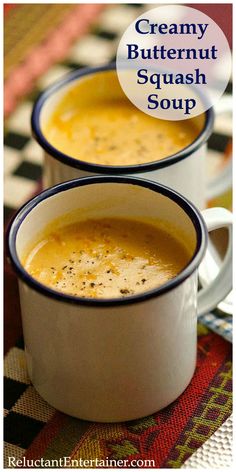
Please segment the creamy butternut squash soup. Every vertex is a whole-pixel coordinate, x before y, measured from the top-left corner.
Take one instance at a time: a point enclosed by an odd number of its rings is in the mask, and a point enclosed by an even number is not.
[[[98,77],[93,77],[88,81],[89,87],[86,81],[78,84],[65,93],[57,105],[53,113],[43,127],[44,134],[48,141],[57,149],[65,154],[77,159],[91,163],[114,166],[118,165],[122,166],[140,164],[163,159],[181,150],[192,143],[199,133],[199,124],[197,120],[193,119],[181,121],[167,121],[154,118],[140,111],[120,92],[114,75],[108,73],[101,76],[97,85]],[[102,99],[102,94],[106,95],[102,85],[102,79],[111,98]],[[92,97],[88,95],[88,88],[92,93]],[[116,87],[117,92],[111,91]]]
[[[191,256],[189,251],[180,240],[157,224],[150,224],[145,222],[115,218],[96,219],[67,224],[55,230],[46,232],[30,249],[26,254],[22,262],[26,270],[38,281],[47,286],[64,293],[81,297],[104,298],[124,297],[149,290],[158,287],[174,277],[186,266]]]

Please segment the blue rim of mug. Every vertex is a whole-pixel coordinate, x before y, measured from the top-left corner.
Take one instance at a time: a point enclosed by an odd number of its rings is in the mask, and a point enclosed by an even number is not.
[[[68,302],[73,304],[93,306],[115,306],[143,302],[151,298],[154,298],[172,290],[186,280],[199,266],[204,256],[207,245],[207,239],[208,235],[205,223],[200,213],[194,205],[184,197],[175,191],[163,185],[148,180],[135,177],[119,176],[93,176],[76,179],[59,184],[44,191],[29,201],[23,206],[19,210],[10,224],[7,237],[9,258],[16,272],[20,279],[29,286],[44,295],[62,302]],[[105,184],[108,183],[119,183],[140,186],[161,194],[169,198],[180,206],[188,216],[193,224],[196,232],[197,242],[194,254],[184,269],[176,276],[161,286],[148,291],[124,297],[110,298],[97,298],[79,297],[63,293],[50,288],[42,284],[35,279],[25,270],[18,257],[16,247],[16,240],[18,232],[22,223],[29,213],[40,203],[49,198],[54,196],[59,193],[78,187],[96,184]]]
[[[71,167],[98,174],[109,175],[116,173],[121,174],[130,174],[141,173],[147,171],[151,171],[169,166],[189,156],[201,147],[207,140],[212,132],[214,120],[214,112],[212,107],[205,112],[205,122],[203,128],[196,138],[191,144],[174,154],[159,160],[141,164],[129,165],[123,166],[103,165],[87,162],[73,157],[63,153],[56,148],[47,140],[42,131],[40,123],[40,114],[45,103],[53,94],[63,87],[80,78],[105,71],[111,71],[116,69],[115,63],[110,63],[106,65],[92,68],[83,68],[69,73],[42,92],[37,99],[32,110],[31,121],[32,134],[36,140],[45,151],[54,158],[63,163]]]

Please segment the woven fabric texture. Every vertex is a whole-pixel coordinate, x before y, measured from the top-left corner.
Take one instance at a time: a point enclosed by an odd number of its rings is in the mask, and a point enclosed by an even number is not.
[[[153,459],[157,468],[179,468],[226,420],[230,416],[232,409],[231,380],[231,345],[226,341],[200,324],[198,330],[198,352],[196,372],[190,384],[182,395],[174,402],[160,412],[140,420],[122,423],[110,424],[91,423],[73,418],[56,411],[43,400],[30,383],[27,373],[22,340],[6,355],[5,366],[5,468],[10,456],[22,457],[33,460],[38,458],[57,459],[67,456],[73,459],[102,459],[127,460],[129,464],[133,459],[142,460]]]
[[[22,339],[15,341],[21,333],[20,310],[16,278],[6,261],[6,296],[6,349],[4,385],[5,395],[4,447],[5,467],[9,466],[9,457],[32,459],[56,459],[67,455],[72,459],[126,459],[130,466],[132,459],[153,459],[156,468],[179,468],[210,440],[232,413],[231,368],[231,347],[232,323],[231,317],[222,317],[215,313],[202,317],[199,325],[197,369],[192,381],[184,393],[172,404],[160,412],[138,421],[115,424],[99,424],[77,420],[56,411],[41,398],[31,384],[27,372]],[[45,54],[40,31],[28,42],[29,36],[19,43],[21,64],[16,67],[16,51],[12,51],[10,57],[7,53],[5,109],[8,117],[6,122],[4,150],[5,158],[5,182],[4,205],[6,222],[12,216],[16,209],[39,190],[43,163],[41,150],[31,136],[30,125],[30,115],[33,101],[43,89],[69,71],[85,66],[93,66],[113,61],[120,36],[128,24],[146,9],[144,5],[116,5],[83,12],[87,28],[76,30],[78,21],[73,20],[74,7],[70,5],[58,6],[53,20],[50,24],[50,9],[44,13],[47,45],[51,51],[49,61],[45,63]],[[228,116],[220,116],[216,121],[213,134],[209,140],[208,175],[212,176],[230,159],[228,150],[232,133],[231,120]],[[14,32],[7,21],[16,21],[11,15],[23,16],[17,6],[6,10],[6,25],[5,34],[19,36],[19,31]],[[219,204],[231,208],[231,188],[219,200],[211,201],[209,205]],[[8,36],[6,47],[10,50],[14,44],[13,37]],[[226,94],[231,97],[232,83],[227,86]],[[62,40],[68,47],[59,51]],[[188,467],[196,467],[193,459]],[[76,10],[77,20],[81,13]],[[225,435],[224,444],[228,441]],[[218,336],[216,332],[226,338]]]

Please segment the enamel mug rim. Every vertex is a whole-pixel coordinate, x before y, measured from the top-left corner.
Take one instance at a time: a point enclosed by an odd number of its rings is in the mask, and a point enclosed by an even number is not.
[[[27,285],[46,296],[62,302],[66,302],[79,305],[96,306],[117,306],[142,302],[148,299],[157,297],[172,290],[186,280],[199,266],[203,258],[206,251],[208,237],[206,225],[199,211],[192,203],[183,196],[174,190],[161,184],[144,179],[134,177],[120,176],[94,176],[75,179],[62,183],[45,190],[35,197],[30,200],[18,210],[8,229],[8,255],[17,274]],[[59,193],[78,187],[88,185],[99,184],[103,185],[107,183],[119,183],[140,186],[161,194],[169,198],[180,206],[185,212],[190,219],[195,229],[197,242],[195,252],[185,268],[176,276],[161,286],[148,291],[132,295],[122,298],[98,298],[78,297],[54,290],[39,282],[35,279],[25,270],[18,257],[16,247],[16,241],[18,232],[23,221],[38,204]]]
[[[73,157],[63,153],[56,148],[47,140],[42,131],[40,123],[40,115],[43,107],[48,98],[63,87],[80,78],[101,72],[116,70],[116,63],[110,63],[103,66],[93,67],[88,67],[76,70],[67,74],[61,79],[57,81],[42,92],[37,99],[34,105],[31,116],[31,122],[32,134],[41,147],[51,156],[61,162],[71,167],[98,174],[110,175],[115,173],[124,174],[130,174],[141,173],[167,167],[186,158],[191,155],[201,147],[208,139],[212,132],[214,120],[214,111],[212,107],[204,113],[206,118],[203,128],[194,141],[189,145],[178,152],[172,155],[156,161],[152,161],[148,163],[122,166],[103,165],[87,162]]]

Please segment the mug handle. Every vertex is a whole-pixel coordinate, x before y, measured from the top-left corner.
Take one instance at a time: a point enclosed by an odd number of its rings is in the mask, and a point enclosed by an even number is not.
[[[206,188],[207,196],[207,200],[211,200],[226,192],[232,185],[232,156],[230,152],[227,163],[220,174],[210,180],[207,184],[207,190]],[[215,112],[216,116],[226,113],[232,113],[232,95],[225,94],[221,99],[215,106]],[[230,136],[229,139],[230,142]]]
[[[224,260],[217,276],[208,286],[201,289],[198,294],[198,316],[200,316],[207,313],[216,307],[228,294],[232,288],[232,230],[233,216],[231,212],[223,208],[212,208],[201,211],[201,213],[206,224],[208,232],[222,228],[228,228],[228,245]]]

